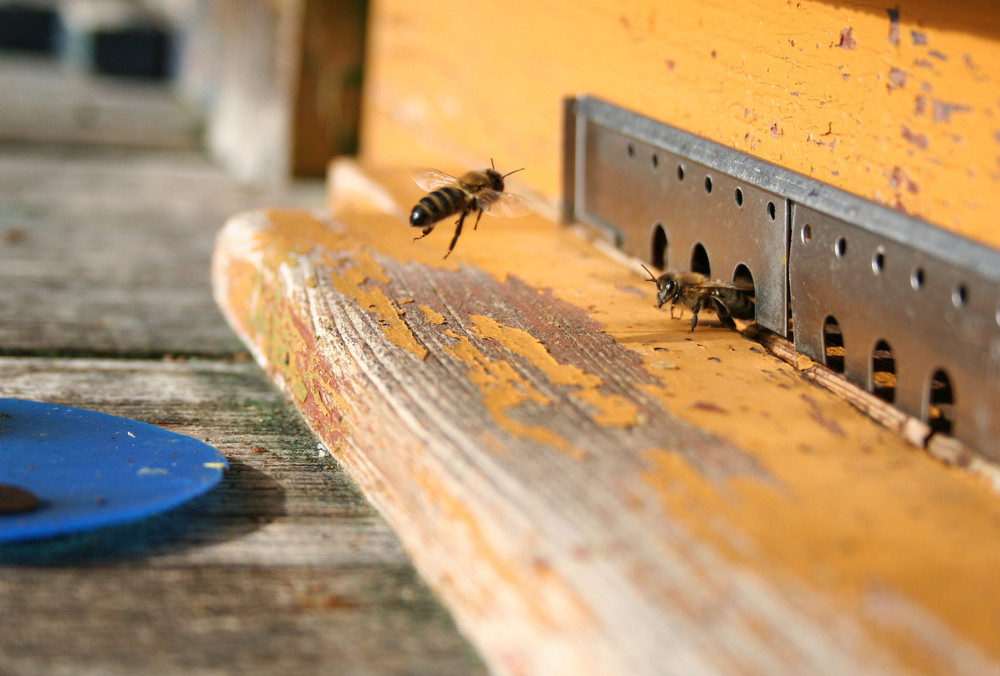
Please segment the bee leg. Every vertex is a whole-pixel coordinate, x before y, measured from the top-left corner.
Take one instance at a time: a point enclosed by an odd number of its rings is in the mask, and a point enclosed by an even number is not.
[[[420,236],[414,237],[412,241],[416,241],[425,237],[433,230],[434,225],[429,225],[431,226],[424,227]]]
[[[736,330],[737,328],[726,305],[718,299],[711,299],[714,300],[710,304],[715,311],[720,322],[724,326],[730,329]]]
[[[478,225],[478,223],[483,213],[483,209],[479,209],[478,211],[476,220],[474,224],[474,230],[476,230]]]
[[[691,327],[690,331],[693,332],[697,326],[699,313],[702,307],[702,300],[700,297],[692,308],[693,314],[691,323]]]
[[[447,259],[454,247],[462,231],[463,224],[466,217],[469,212],[464,210],[456,223],[456,228],[454,234],[444,258]]]
[[[719,320],[721,324],[730,329],[736,330],[737,327],[726,307],[719,304],[716,311]]]

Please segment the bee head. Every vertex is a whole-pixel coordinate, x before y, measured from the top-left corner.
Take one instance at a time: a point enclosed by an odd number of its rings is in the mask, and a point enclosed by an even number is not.
[[[657,280],[658,290],[657,299],[659,308],[668,301],[676,302],[676,298],[678,294],[679,288],[678,283],[670,273],[666,273]]]
[[[655,283],[658,291],[657,296],[658,307],[662,307],[675,293],[677,285],[673,277],[670,273],[665,273],[658,278],[644,265],[642,266],[649,276],[648,281]]]
[[[490,180],[492,189],[498,192],[504,192],[504,179],[512,174],[523,170],[524,167],[502,175],[495,169],[495,165],[491,157],[491,168],[484,170],[484,172]]]

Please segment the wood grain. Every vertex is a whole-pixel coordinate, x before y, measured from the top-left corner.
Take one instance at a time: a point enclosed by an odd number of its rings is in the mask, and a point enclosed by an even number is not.
[[[242,349],[218,314],[210,295],[208,273],[211,243],[220,224],[233,212],[274,201],[306,205],[323,203],[320,187],[266,190],[242,185],[207,163],[199,153],[131,154],[50,148],[42,151],[23,146],[0,147],[0,280],[3,320],[0,324],[0,352],[8,354],[72,354],[138,356],[172,354],[225,355]]]
[[[0,358],[4,396],[54,402],[134,418],[207,441],[226,454],[232,466],[219,488],[171,512],[132,524],[50,541],[4,546],[0,554],[0,660],[10,673],[190,673],[191,669],[224,673],[301,673],[334,666],[342,673],[412,674],[415,664],[428,673],[483,673],[475,656],[455,632],[450,619],[416,575],[397,540],[329,454],[318,452],[315,438],[253,364],[71,359]]]
[[[526,167],[516,181],[558,204],[561,153],[561,99],[585,92],[924,219],[995,247],[1000,246],[991,199],[998,186],[1000,71],[1000,8],[989,3],[916,0],[854,4],[821,0],[683,3],[646,0],[623,6],[611,0],[514,0],[469,8],[466,2],[438,2],[426,7],[398,0],[373,3],[370,22],[362,150],[368,162],[389,166],[435,166],[451,171],[486,165],[492,156],[500,167]]]
[[[909,669],[975,674],[997,668],[993,579],[1000,552],[993,536],[1000,512],[996,494],[969,475],[941,465],[736,332],[671,320],[653,307],[652,292],[639,276],[568,231],[538,217],[504,222],[488,219],[461,238],[453,256],[442,262],[450,225],[415,243],[401,215],[419,196],[402,171],[365,174],[342,162],[332,175],[332,216],[274,209],[237,216],[219,236],[212,268],[216,297],[233,327],[394,527],[426,578],[497,673],[900,673]]]

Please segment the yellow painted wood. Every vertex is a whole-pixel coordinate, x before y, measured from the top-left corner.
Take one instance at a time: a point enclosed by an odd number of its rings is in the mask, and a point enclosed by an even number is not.
[[[538,215],[513,221],[485,217],[477,230],[465,232],[449,260],[441,260],[452,231],[447,223],[416,243],[404,215],[421,194],[402,171],[363,174],[343,163],[333,173],[333,215],[273,210],[239,215],[221,233],[214,259],[215,294],[229,321],[395,528],[420,569],[497,673],[905,673],[991,673],[1000,669],[995,578],[1000,565],[1000,498],[977,478],[935,461],[737,333],[703,323],[696,333],[654,306],[652,285],[580,238]],[[524,314],[549,318],[523,329]]]
[[[641,0],[624,4],[613,0],[512,0],[500,3],[376,1],[371,7],[362,152],[369,161],[390,165],[480,166],[492,157],[500,168],[527,167],[519,178],[554,203],[560,191],[560,99],[587,92],[715,141],[787,167],[998,247],[994,199],[1000,185],[1000,7],[990,2],[939,3],[932,0],[900,0],[857,5],[809,0],[771,0],[692,2]]]

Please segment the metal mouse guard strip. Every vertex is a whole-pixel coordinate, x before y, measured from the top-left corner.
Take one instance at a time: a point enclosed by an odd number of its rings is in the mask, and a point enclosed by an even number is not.
[[[1000,461],[1000,252],[991,248],[821,182],[586,95],[565,102],[564,220],[590,224],[628,254],[660,269],[699,272],[724,281],[749,281],[755,285],[757,324],[793,340],[796,350],[844,375],[849,380],[940,431],[951,434],[995,461]]]

